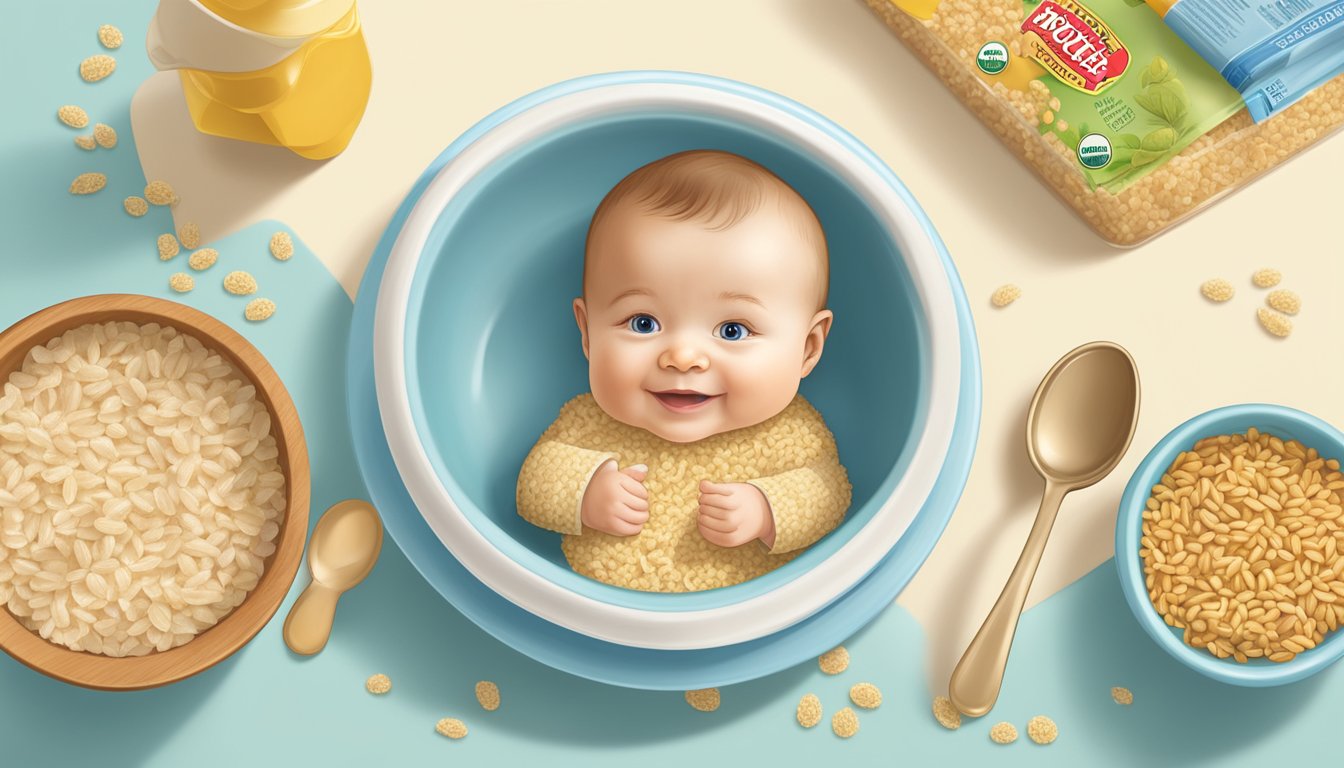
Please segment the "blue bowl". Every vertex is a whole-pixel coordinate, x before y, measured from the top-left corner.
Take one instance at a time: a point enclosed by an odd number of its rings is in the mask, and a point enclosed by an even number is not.
[[[1159,441],[1136,469],[1123,495],[1117,519],[1115,560],[1125,598],[1142,627],[1159,645],[1183,665],[1216,680],[1246,687],[1267,687],[1295,682],[1318,672],[1344,657],[1344,631],[1330,632],[1317,647],[1299,654],[1284,664],[1255,658],[1246,663],[1217,658],[1205,650],[1191,647],[1183,641],[1183,630],[1168,626],[1151,603],[1147,592],[1142,559],[1139,554],[1143,511],[1153,488],[1180,453],[1190,449],[1201,439],[1217,435],[1243,433],[1252,427],[1280,438],[1297,440],[1326,458],[1344,458],[1344,433],[1318,418],[1298,410],[1275,404],[1247,404],[1222,407],[1199,415],[1182,424]]]
[[[435,201],[433,186],[421,201],[427,216],[423,229],[413,213],[402,234],[388,262],[407,264],[380,291],[375,360],[380,403],[394,405],[387,435],[412,496],[446,545],[484,581],[527,583],[514,567],[565,590],[549,601],[530,593],[533,604],[563,612],[555,601],[573,595],[622,609],[666,613],[723,609],[766,596],[829,560],[874,567],[911,523],[931,491],[951,444],[958,386],[958,345],[966,345],[955,311],[962,287],[944,273],[936,239],[914,200],[878,158],[833,123],[790,100],[731,81],[672,73],[623,73],[576,80],[506,109],[513,119],[492,119],[476,156],[461,163],[463,181]],[[815,209],[827,233],[831,254],[831,305],[837,317],[824,360],[801,387],[830,425],[855,490],[851,512],[839,527],[794,560],[763,576],[733,587],[686,594],[657,594],[617,588],[577,575],[564,560],[557,535],[531,525],[517,515],[513,487],[524,456],[567,399],[587,390],[587,371],[569,303],[580,293],[584,236],[591,213],[606,192],[627,173],[654,159],[691,148],[722,149],[757,160],[795,187]],[[740,111],[742,103],[754,105],[754,113],[668,108],[648,93],[721,93]],[[798,587],[813,611],[844,594],[864,572],[841,579],[814,578]],[[569,99],[554,127],[527,138],[502,138],[526,116],[549,127],[540,110]],[[604,113],[578,97],[613,90],[636,104]],[[729,643],[767,630],[740,619]],[[667,647],[691,647],[694,640],[658,635]],[[809,145],[788,130],[822,137]],[[391,375],[404,365],[404,391]],[[477,548],[466,538],[477,534],[489,545]],[[471,565],[472,548],[489,556]],[[453,528],[460,516],[475,530]],[[594,636],[618,637],[611,628]]]

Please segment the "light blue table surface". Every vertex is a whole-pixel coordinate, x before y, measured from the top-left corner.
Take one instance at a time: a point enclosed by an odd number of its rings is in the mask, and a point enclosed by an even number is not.
[[[726,688],[717,713],[696,713],[677,695],[612,688],[558,673],[515,653],[467,622],[427,587],[390,540],[370,580],[343,600],[330,645],[314,659],[298,659],[283,648],[276,619],[240,654],[194,679],[158,690],[129,693],[91,692],[56,682],[0,655],[0,766],[478,765],[914,765],[1261,765],[1290,758],[1337,759],[1339,713],[1344,710],[1344,679],[1338,665],[1305,682],[1266,691],[1236,688],[1205,680],[1170,659],[1145,636],[1127,611],[1110,562],[1025,615],[999,703],[989,717],[946,732],[930,716],[923,633],[906,611],[894,606],[847,644],[855,659],[847,673],[827,678],[811,662],[762,680]],[[165,282],[183,263],[159,263],[153,241],[172,225],[164,209],[135,220],[122,213],[120,200],[144,187],[127,117],[131,94],[151,70],[139,45],[154,4],[76,1],[7,7],[8,32],[0,53],[5,109],[0,129],[0,327],[59,300],[96,292],[125,291],[171,297]],[[362,495],[345,420],[343,357],[352,306],[336,282],[305,247],[288,263],[271,261],[265,246],[279,222],[261,222],[218,243],[220,261],[183,300],[238,328],[271,360],[295,398],[312,450],[314,512],[342,498]],[[849,741],[835,738],[824,724],[808,732],[793,722],[799,696],[815,691],[829,715],[845,704],[850,684],[875,682],[885,694],[881,709],[860,713],[861,732]],[[53,114],[64,103],[77,103],[118,130],[122,144],[113,151],[80,152]],[[243,300],[225,294],[218,281],[230,268],[250,269],[280,309],[271,321],[255,326],[242,320]],[[75,72],[81,58],[100,51],[93,33],[101,23],[116,23],[127,35],[116,74],[99,85],[83,84]],[[1034,714],[1049,714],[1060,725],[1060,739],[1047,748],[1025,741],[1025,723]],[[85,199],[66,194],[70,178],[89,169],[108,173],[109,188]],[[505,704],[495,713],[481,712],[471,690],[479,678],[498,682]],[[433,733],[434,722],[444,716],[462,717],[472,729],[467,739],[453,743]],[[1016,723],[1024,738],[1007,748],[988,742],[988,727],[1001,719]],[[363,680],[375,671],[391,675],[395,689],[383,698],[364,693]],[[1129,686],[1137,698],[1132,707],[1117,706],[1108,696],[1111,685]],[[948,584],[947,600],[957,600],[958,585]]]

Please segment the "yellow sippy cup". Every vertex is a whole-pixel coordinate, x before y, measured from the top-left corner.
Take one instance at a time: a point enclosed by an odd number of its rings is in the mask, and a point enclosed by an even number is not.
[[[203,133],[250,142],[283,146],[308,159],[326,159],[340,153],[347,146],[366,108],[371,85],[371,67],[354,0],[161,0],[148,32],[147,47],[150,59],[159,70],[178,70],[193,123]]]

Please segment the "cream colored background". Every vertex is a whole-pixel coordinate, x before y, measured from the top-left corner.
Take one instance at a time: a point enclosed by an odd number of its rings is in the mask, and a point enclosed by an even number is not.
[[[1026,406],[1038,381],[1056,358],[1082,342],[1108,338],[1128,347],[1140,365],[1144,398],[1138,433],[1130,453],[1107,481],[1067,498],[1030,598],[1037,603],[1110,557],[1116,504],[1129,474],[1155,441],[1185,418],[1217,405],[1254,401],[1284,402],[1344,426],[1343,244],[1328,230],[1341,224],[1340,171],[1344,169],[1344,138],[1336,137],[1155,242],[1130,252],[1107,246],[1049,194],[916,60],[859,0],[754,0],[434,2],[380,0],[359,4],[376,75],[368,114],[348,151],[327,163],[312,163],[282,150],[214,139],[193,132],[173,73],[162,73],[145,82],[132,105],[134,131],[147,178],[167,178],[179,191],[178,221],[195,220],[209,241],[263,218],[283,219],[313,248],[352,295],[379,234],[416,176],[452,139],[486,114],[521,95],[562,79],[610,70],[660,68],[696,71],[738,79],[785,94],[832,118],[880,154],[920,200],[947,243],[972,300],[984,369],[984,408],[980,441],[969,485],[945,536],[900,600],[929,631],[929,682],[939,688],[996,597],[1019,552],[1036,509],[1040,483],[1022,452]],[[1292,338],[1278,341],[1260,330],[1253,316],[1265,293],[1250,286],[1249,275],[1259,266],[1276,266],[1305,304]],[[1198,296],[1198,284],[1214,275],[1228,278],[1239,290],[1232,303],[1215,307]],[[992,309],[987,296],[1005,281],[1020,284],[1024,296],[1007,310]]]

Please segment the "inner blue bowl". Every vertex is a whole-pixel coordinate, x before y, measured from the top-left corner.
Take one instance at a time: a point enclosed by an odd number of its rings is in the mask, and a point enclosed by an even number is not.
[[[407,378],[418,428],[434,471],[466,517],[505,555],[549,580],[594,599],[642,610],[685,611],[723,606],[759,595],[803,573],[839,548],[871,518],[905,473],[927,406],[927,327],[922,307],[895,241],[869,205],[817,157],[754,128],[709,116],[651,111],[598,118],[545,136],[496,161],[455,197],[434,225],[411,291],[406,329]],[[524,457],[567,399],[588,390],[586,366],[570,304],[580,292],[584,240],[591,213],[610,188],[636,167],[669,154],[697,147],[724,150],[751,158],[774,171],[807,198],[824,225],[831,253],[831,306],[837,317],[820,366],[802,383],[802,393],[820,410],[833,432],[854,488],[852,509],[839,527],[789,564],[743,584],[695,593],[660,594],[613,587],[573,573],[560,550],[560,536],[527,523],[516,514],[515,482]],[[861,148],[850,136],[809,110],[770,94],[773,107],[782,104]],[[748,93],[766,93],[735,84]]]
[[[1298,410],[1275,404],[1243,404],[1220,408],[1200,414],[1181,425],[1160,440],[1135,471],[1123,495],[1117,520],[1115,560],[1125,598],[1143,628],[1161,647],[1187,667],[1222,682],[1251,687],[1266,687],[1295,682],[1316,673],[1344,657],[1344,631],[1329,632],[1317,647],[1296,655],[1290,662],[1278,663],[1256,658],[1244,663],[1215,657],[1205,650],[1191,647],[1183,641],[1183,630],[1167,625],[1148,597],[1140,549],[1142,513],[1153,488],[1181,451],[1190,450],[1201,439],[1217,435],[1244,433],[1252,427],[1285,440],[1294,439],[1315,450],[1324,458],[1344,459],[1344,433],[1319,418]]]

